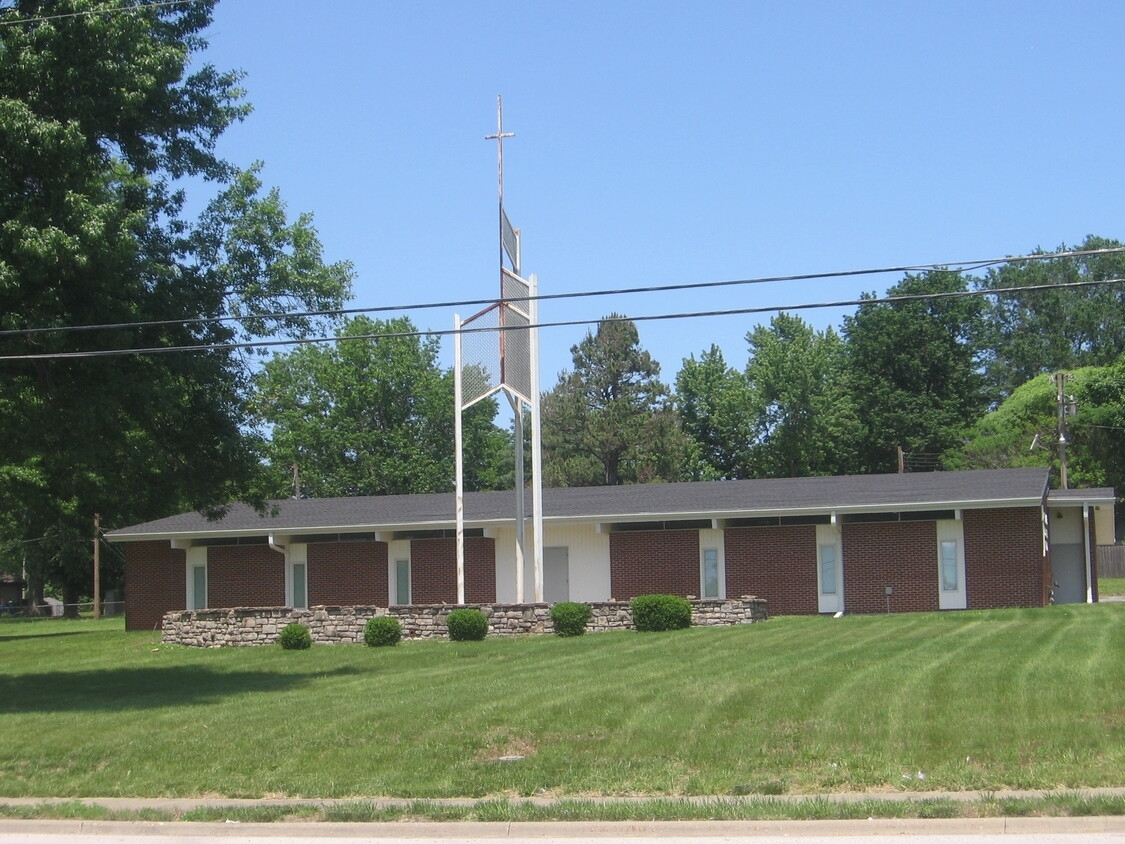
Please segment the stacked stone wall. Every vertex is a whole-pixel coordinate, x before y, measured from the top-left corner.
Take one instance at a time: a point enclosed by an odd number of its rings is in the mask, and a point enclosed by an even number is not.
[[[195,647],[256,646],[275,644],[282,627],[295,622],[307,626],[314,642],[323,644],[362,643],[365,624],[373,617],[390,616],[399,620],[405,639],[447,638],[446,618],[456,605],[390,606],[318,606],[307,610],[282,607],[181,610],[167,612],[163,618],[163,642]],[[555,632],[548,604],[481,604],[468,606],[482,611],[489,617],[489,635],[548,634]],[[749,596],[739,599],[705,599],[692,601],[692,626],[722,626],[763,621],[767,619],[766,600]],[[630,605],[626,602],[591,602],[592,614],[586,628],[590,632],[632,629]]]

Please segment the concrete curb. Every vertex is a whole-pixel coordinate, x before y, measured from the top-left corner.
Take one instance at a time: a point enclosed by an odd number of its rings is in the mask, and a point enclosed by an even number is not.
[[[1069,789],[947,792],[941,791],[844,792],[840,793],[767,795],[653,796],[485,798],[397,798],[377,797],[315,798],[236,798],[214,797],[186,798],[85,797],[0,797],[0,806],[44,806],[76,803],[122,811],[162,810],[167,811],[186,811],[198,808],[222,808],[306,806],[323,807],[354,805],[369,805],[379,809],[405,808],[418,803],[438,806],[469,807],[488,802],[504,802],[544,807],[562,804],[587,803],[598,805],[633,804],[657,802],[686,803],[694,805],[776,802],[801,803],[808,802],[857,803],[867,801],[900,802],[952,801],[965,803],[992,800],[1044,799],[1054,797],[1125,797],[1125,786]]]
[[[341,839],[352,841],[388,839],[466,840],[497,840],[635,838],[659,840],[722,838],[726,840],[765,837],[806,838],[844,837],[853,839],[890,836],[952,835],[1081,835],[1125,833],[1125,817],[1086,817],[1078,818],[998,818],[931,820],[761,821],[603,822],[497,823],[493,822],[409,823],[227,823],[84,821],[0,821],[0,836],[141,836],[185,840],[220,838],[243,840],[261,838],[284,840]]]

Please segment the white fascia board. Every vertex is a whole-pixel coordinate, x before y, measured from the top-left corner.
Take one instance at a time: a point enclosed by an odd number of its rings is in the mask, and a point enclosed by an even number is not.
[[[862,505],[829,505],[812,507],[772,508],[753,508],[725,511],[703,509],[692,511],[657,511],[583,515],[579,516],[555,517],[544,515],[544,521],[554,524],[570,523],[692,520],[705,519],[717,520],[743,518],[830,515],[835,512],[841,515],[856,513],[925,511],[944,509],[996,509],[1012,507],[1039,507],[1043,504],[1040,498],[1028,498],[970,500],[961,498],[947,501],[897,503],[885,503]]]
[[[1116,497],[1110,492],[1103,490],[1090,490],[1091,495],[1074,495],[1075,490],[1067,491],[1052,491],[1047,500],[1048,507],[1061,507],[1072,506],[1077,507],[1090,505],[1094,506],[1116,504]]]
[[[924,502],[885,503],[862,505],[830,505],[811,507],[771,508],[748,508],[718,512],[708,509],[681,511],[655,511],[612,513],[593,513],[569,516],[543,515],[543,522],[555,525],[628,522],[639,521],[717,520],[745,518],[799,516],[883,512],[920,511],[940,509],[989,509],[1013,507],[1041,507],[1042,499],[1026,497],[1001,499],[958,499]],[[303,525],[282,524],[273,527],[265,526],[256,529],[167,531],[131,533],[118,531],[107,534],[106,538],[112,542],[130,542],[150,540],[197,540],[266,537],[272,532],[290,536],[306,534],[391,532],[452,529],[457,525],[453,516],[448,518],[406,523]],[[505,527],[511,525],[515,514],[505,518],[465,519],[465,526],[473,528]],[[1069,498],[1051,503],[1054,507],[1066,504],[1079,507],[1084,501]],[[1112,498],[1092,497],[1085,503],[1096,504],[1114,503]]]
[[[106,540],[113,542],[130,542],[150,540],[194,540],[231,539],[275,536],[283,536],[290,540],[295,536],[326,534],[383,533],[407,530],[427,530],[451,528],[455,525],[453,520],[437,522],[387,525],[383,524],[350,524],[340,525],[292,526],[288,525],[278,528],[265,527],[257,529],[172,531],[134,533],[118,532],[107,533]]]

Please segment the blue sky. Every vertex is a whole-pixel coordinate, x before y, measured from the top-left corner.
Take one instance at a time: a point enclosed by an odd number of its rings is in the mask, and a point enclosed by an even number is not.
[[[503,94],[505,130],[517,135],[505,143],[505,203],[513,223],[522,229],[524,272],[538,274],[542,294],[984,259],[1076,244],[1090,233],[1124,240],[1125,5],[1114,2],[583,2],[423,2],[221,0],[204,57],[221,69],[241,68],[254,114],[224,136],[220,153],[242,166],[260,158],[266,185],[279,187],[291,213],[312,212],[329,260],[348,259],[356,265],[355,308],[491,297],[498,291],[495,141],[496,97]],[[850,279],[550,302],[540,306],[543,322],[730,308],[763,307],[851,298],[893,286],[901,274]],[[663,379],[671,384],[684,359],[717,343],[732,366],[746,365],[745,334],[770,315],[639,323],[642,343],[661,363]],[[542,385],[549,389],[587,328],[566,326],[542,331]],[[453,308],[410,313],[421,328],[449,329]],[[840,325],[840,311],[802,311],[817,328]]]

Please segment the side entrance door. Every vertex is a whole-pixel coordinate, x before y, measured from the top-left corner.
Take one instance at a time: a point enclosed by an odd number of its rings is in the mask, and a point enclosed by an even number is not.
[[[544,600],[548,603],[566,602],[570,600],[569,582],[569,563],[568,546],[560,547],[544,547],[543,554]]]

